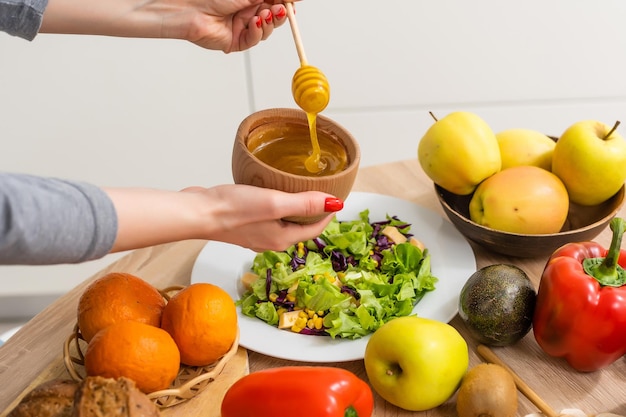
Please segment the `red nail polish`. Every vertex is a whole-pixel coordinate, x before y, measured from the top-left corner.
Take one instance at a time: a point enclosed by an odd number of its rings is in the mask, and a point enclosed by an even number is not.
[[[324,208],[325,212],[335,212],[339,211],[343,208],[344,204],[343,201],[337,198],[328,197],[325,200]]]
[[[283,6],[275,16],[278,18],[282,18],[286,16],[286,11],[284,7]]]
[[[269,15],[265,18],[265,22],[268,24],[270,24],[271,23],[273,19],[273,15],[270,10]]]
[[[258,18],[257,16],[256,23],[257,28],[261,28],[262,26],[262,20],[259,16]]]

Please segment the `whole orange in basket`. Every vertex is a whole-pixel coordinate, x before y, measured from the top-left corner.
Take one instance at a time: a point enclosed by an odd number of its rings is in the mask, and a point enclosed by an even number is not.
[[[180,369],[180,355],[177,345],[166,331],[158,327],[135,321],[125,321],[110,325],[97,333],[88,345],[84,355],[85,372],[89,376],[99,376],[113,378],[126,377],[133,380],[141,391],[148,393],[168,388],[175,379]]]
[[[216,361],[228,352],[236,338],[238,326],[235,302],[227,292],[218,286],[207,283],[195,283],[183,289],[171,298],[163,311],[161,327],[170,333],[180,350],[182,363],[191,366],[206,366]]]
[[[132,320],[159,327],[162,313],[165,304],[165,300],[158,290],[149,283],[139,277],[126,273],[114,272],[103,276],[90,284],[80,297],[77,311],[79,328],[84,339],[88,342],[100,330],[110,325],[121,321]]]

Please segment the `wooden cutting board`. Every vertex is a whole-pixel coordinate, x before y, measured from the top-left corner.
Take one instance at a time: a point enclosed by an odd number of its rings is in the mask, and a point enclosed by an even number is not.
[[[220,408],[223,397],[230,386],[237,380],[249,372],[247,349],[239,347],[235,355],[231,357],[218,377],[207,386],[193,398],[182,403],[161,410],[162,417],[220,417]],[[33,381],[10,405],[7,409],[0,413],[0,417],[6,417],[10,412],[28,392],[41,383],[54,379],[71,379],[66,369],[62,355],[55,360],[36,377]]]

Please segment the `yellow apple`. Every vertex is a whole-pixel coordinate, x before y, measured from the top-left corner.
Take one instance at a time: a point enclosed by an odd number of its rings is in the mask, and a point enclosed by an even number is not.
[[[535,166],[518,166],[503,170],[490,177],[479,185],[471,199],[469,207],[470,219],[476,223],[496,230],[524,234],[546,234],[559,232],[563,226],[567,218],[569,207],[569,200],[567,190],[562,182],[557,176],[546,170]]]
[[[413,411],[422,411],[434,408],[442,404],[455,393],[468,368],[469,360],[467,343],[454,327],[440,321],[414,316],[407,316],[392,319],[374,332],[367,344],[364,356],[364,363],[369,382],[377,393],[387,401],[403,409]]]
[[[581,121],[570,126],[560,137],[555,148],[553,158],[553,171],[565,184],[572,202],[582,205],[597,205],[612,197],[624,184],[626,180],[626,141],[615,129],[618,124],[612,127],[597,121]]]
[[[496,133],[501,155],[502,164],[501,170],[515,166],[524,165],[533,165],[551,171],[553,153],[556,142],[546,135],[540,132],[529,129],[516,128],[514,129],[509,129]]]
[[[421,139],[418,146],[418,160],[423,170],[432,181],[448,191],[460,195],[466,195],[471,194],[479,183],[500,170],[501,166],[500,150],[495,135],[487,123],[475,114],[467,112],[453,112],[438,120],[428,129]]]

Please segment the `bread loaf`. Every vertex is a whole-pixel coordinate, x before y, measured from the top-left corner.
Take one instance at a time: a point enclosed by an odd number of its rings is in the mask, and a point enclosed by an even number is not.
[[[69,380],[52,380],[39,385],[29,392],[13,410],[9,413],[7,417],[72,417],[74,399],[79,383]]]
[[[99,377],[87,377],[83,382],[78,382],[67,380],[52,380],[38,386],[28,393],[13,410],[6,417],[159,417],[160,413],[156,405],[142,392],[137,388],[132,380],[125,378],[116,379]]]
[[[160,415],[158,408],[147,396],[136,387],[134,382],[127,378],[111,379],[112,378],[94,377],[87,377],[81,384],[76,393],[72,417],[156,417]]]

